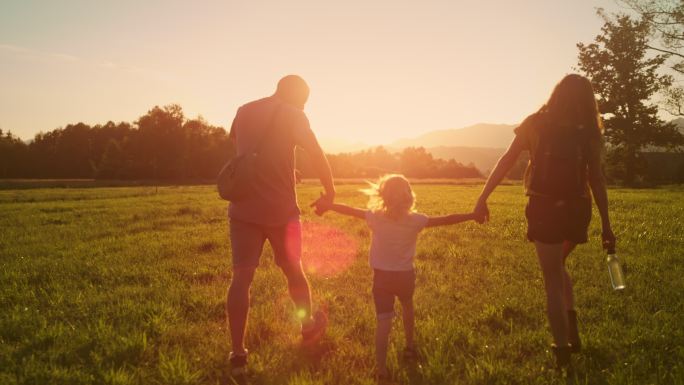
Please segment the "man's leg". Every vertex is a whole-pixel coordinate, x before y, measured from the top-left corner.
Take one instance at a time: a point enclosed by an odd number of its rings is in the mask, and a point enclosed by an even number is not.
[[[270,229],[266,235],[273,249],[275,262],[281,269],[286,277],[290,296],[295,305],[297,318],[301,321],[304,328],[308,327],[312,320],[311,294],[308,281],[302,267],[301,260],[301,224],[298,218],[292,220],[285,225]]]
[[[282,265],[280,266],[287,280],[289,294],[296,307],[296,315],[301,322],[303,327],[309,326],[307,325],[311,323],[312,318],[311,299],[309,284],[301,265],[301,262],[287,265]]]
[[[261,226],[236,220],[230,220],[230,234],[232,255],[233,273],[227,297],[226,308],[232,344],[233,354],[240,356],[246,353],[244,342],[248,314],[250,303],[250,288],[260,257],[265,239],[265,235]]]
[[[228,292],[227,305],[227,309],[230,332],[232,343],[232,352],[237,355],[242,355],[246,354],[244,343],[248,313],[250,302],[249,292],[251,283],[253,279],[256,267],[234,268],[233,275]]]

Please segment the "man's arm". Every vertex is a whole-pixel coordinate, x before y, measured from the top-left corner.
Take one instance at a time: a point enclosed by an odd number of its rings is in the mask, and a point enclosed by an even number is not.
[[[332,175],[330,167],[326,157],[309,125],[308,119],[303,114],[301,125],[301,129],[297,130],[297,145],[303,148],[306,152],[319,179],[325,190],[325,198],[332,202],[335,195],[335,189]]]
[[[433,227],[438,226],[451,225],[460,223],[475,219],[475,213],[469,213],[467,214],[455,214],[443,216],[433,217],[429,217],[427,223],[425,227]]]
[[[313,137],[313,142],[305,150],[309,156],[310,160],[315,171],[318,176],[320,181],[324,188],[326,197],[332,201],[335,195],[335,189],[332,175],[330,167],[326,157],[315,137]]]

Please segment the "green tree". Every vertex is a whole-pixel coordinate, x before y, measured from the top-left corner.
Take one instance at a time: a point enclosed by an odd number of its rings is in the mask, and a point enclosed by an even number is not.
[[[26,156],[27,146],[22,140],[15,136],[9,131],[5,133],[0,129],[0,178],[22,177],[27,173]]]
[[[652,40],[648,48],[654,51],[666,54],[670,59],[668,63],[670,67],[678,77],[684,76],[684,2],[680,0],[619,0],[638,14],[640,18],[649,24],[653,32]],[[684,116],[684,88],[680,86],[673,86],[664,91],[663,107],[671,114],[677,116]]]
[[[651,26],[646,20],[635,20],[626,15],[618,15],[614,18],[610,18],[600,12],[606,22],[592,44],[577,44],[579,51],[578,69],[591,79],[597,95],[600,110],[604,117],[605,135],[610,147],[609,161],[617,177],[621,179],[627,184],[633,184],[645,170],[642,151],[649,146],[672,147],[682,143],[682,136],[672,124],[665,123],[658,116],[658,106],[652,103],[654,95],[670,86],[673,77],[661,74],[657,71],[666,59],[666,55],[648,55]]]

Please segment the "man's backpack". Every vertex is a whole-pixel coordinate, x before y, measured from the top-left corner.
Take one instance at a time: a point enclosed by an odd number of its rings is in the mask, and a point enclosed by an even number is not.
[[[531,164],[530,189],[536,193],[557,198],[574,198],[584,196],[586,190],[588,167],[588,155],[590,128],[579,125],[563,124],[545,122],[535,127],[539,136],[539,142]]]
[[[275,119],[281,107],[280,103],[271,116],[270,120],[254,150],[238,156],[236,156],[225,164],[217,176],[217,185],[219,194],[222,199],[234,202],[243,200],[254,193],[253,179],[255,174],[261,166],[261,151],[265,142],[268,140],[275,124]]]

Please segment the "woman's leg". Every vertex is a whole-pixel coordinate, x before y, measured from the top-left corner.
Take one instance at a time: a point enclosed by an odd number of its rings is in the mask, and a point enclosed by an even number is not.
[[[542,270],[544,279],[544,283],[547,299],[547,313],[551,330],[555,344],[559,347],[564,347],[568,345],[568,331],[567,310],[564,298],[564,283],[563,244],[546,244],[536,241],[535,245]]]
[[[574,250],[577,244],[566,240],[563,245],[563,259],[564,287],[563,287],[565,303],[567,311],[568,331],[568,340],[574,353],[579,353],[581,350],[581,339],[579,333],[577,318],[577,314],[575,310],[573,288],[573,284],[565,265],[568,255]]]
[[[576,245],[575,243],[567,241],[563,242],[563,278],[564,276],[563,285],[563,290],[566,308],[567,311],[574,311],[574,303],[573,284],[566,267],[565,262],[569,254],[575,249]]]

